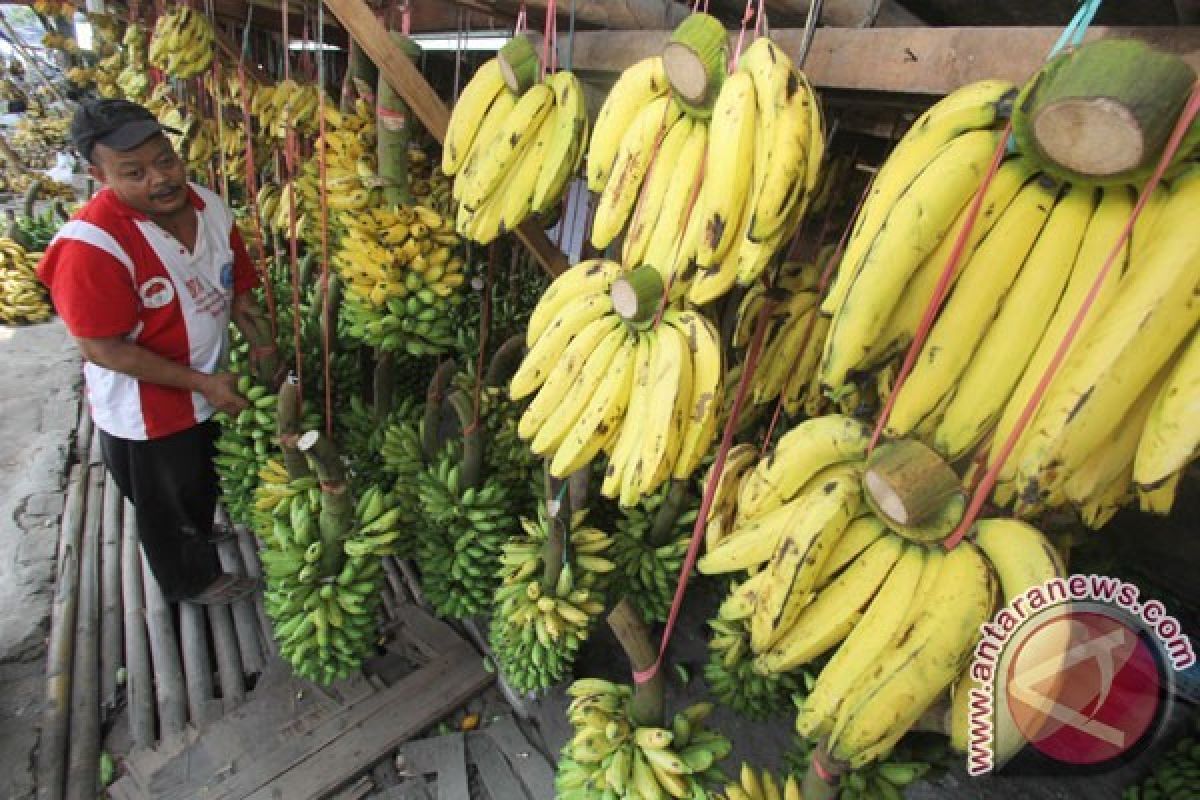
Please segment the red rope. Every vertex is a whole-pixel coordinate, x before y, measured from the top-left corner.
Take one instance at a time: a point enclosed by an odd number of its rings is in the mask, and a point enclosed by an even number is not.
[[[544,28],[542,54],[541,75],[544,80],[548,70],[557,69],[557,0],[548,0]]]
[[[1180,117],[1153,173],[1141,191],[1137,202],[1118,239],[1095,278],[1080,307],[1046,367],[1033,393],[1026,403],[1012,430],[997,452],[996,458],[974,491],[971,501],[957,529],[943,543],[947,550],[955,547],[971,528],[991,493],[999,474],[1033,417],[1080,331],[1122,249],[1132,234],[1135,223],[1172,160],[1192,122],[1200,111],[1200,80],[1193,84],[1191,96]]]
[[[514,28],[514,37],[523,33],[527,27],[527,11],[525,2],[521,2]]]
[[[634,672],[633,677],[636,683],[643,684],[654,678],[659,670],[668,647],[705,532],[706,523],[734,436],[748,390],[750,381],[758,362],[764,340],[767,320],[774,304],[773,300],[768,299],[760,310],[755,329],[729,418],[726,423],[715,461],[709,474],[687,552],[682,567],[669,614],[663,632],[658,655],[654,664],[648,669]]]
[[[332,319],[329,299],[330,287],[327,178],[325,105],[326,101],[324,86],[318,81],[318,118],[319,142],[316,148],[320,186],[319,192],[321,248],[321,289],[323,322],[322,329],[322,355],[324,378],[324,391],[326,426],[327,435],[332,439],[334,418],[331,361],[332,355],[331,329],[334,323]]]
[[[289,114],[286,123],[285,146],[283,154],[286,176],[285,185],[291,184],[288,193],[289,241],[289,255],[292,287],[294,358],[298,397],[303,404],[303,358],[302,353],[300,277],[298,263],[297,221],[294,177],[296,173],[295,162],[298,149],[295,131]],[[285,80],[290,79],[290,69],[287,49],[289,41],[289,15],[288,0],[281,0],[283,59]]]
[[[258,187],[254,151],[253,134],[244,64],[239,61],[238,72],[243,124],[246,137],[246,159],[245,164],[247,201],[253,222],[254,242],[260,279],[262,283],[269,317],[272,341],[278,340],[278,328],[275,296],[266,257],[265,243],[257,200]]]
[[[1012,127],[1011,119],[1002,132],[988,169],[968,208],[966,217],[915,334],[906,354],[900,371],[878,420],[870,441],[868,452],[873,451],[885,427],[900,391],[912,370],[931,329],[952,281],[958,265],[965,253],[967,242],[980,213],[985,195],[1007,151],[1007,146]]]
[[[403,35],[408,36],[411,32],[411,8],[412,4],[406,0],[403,6],[401,17],[401,31]]]
[[[755,17],[754,0],[747,0],[746,8],[741,22],[741,26],[735,51],[729,65],[729,73],[731,74],[736,71],[745,39],[747,28],[749,24]]]

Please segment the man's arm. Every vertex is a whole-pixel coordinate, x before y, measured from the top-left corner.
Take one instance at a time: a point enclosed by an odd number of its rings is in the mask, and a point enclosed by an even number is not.
[[[247,400],[238,394],[236,377],[228,373],[209,374],[195,370],[173,361],[120,337],[107,338],[76,338],[79,348],[86,360],[102,367],[148,382],[201,394],[219,411],[236,414],[248,406]]]

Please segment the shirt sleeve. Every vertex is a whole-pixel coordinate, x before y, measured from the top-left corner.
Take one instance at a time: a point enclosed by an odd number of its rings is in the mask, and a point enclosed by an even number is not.
[[[52,244],[37,267],[38,276],[49,290],[56,309],[72,336],[86,338],[108,338],[125,335],[134,329],[138,321],[140,303],[127,268],[105,251],[90,244],[75,240],[65,240]]]
[[[253,263],[239,230],[235,224],[231,227],[230,244],[234,261],[234,294],[238,295],[257,287],[260,282]]]

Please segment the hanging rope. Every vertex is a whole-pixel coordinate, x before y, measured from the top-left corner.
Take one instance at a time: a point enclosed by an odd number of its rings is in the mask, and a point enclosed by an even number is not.
[[[557,0],[548,0],[544,25],[543,41],[541,65],[541,76],[544,81],[548,71],[557,70]]]
[[[285,185],[291,184],[288,194],[289,260],[292,287],[293,319],[294,370],[296,376],[299,401],[303,404],[303,364],[301,318],[301,294],[298,250],[297,223],[294,177],[298,146],[290,112],[285,119],[285,146],[283,154],[285,178]],[[281,0],[283,69],[286,81],[290,79],[290,71],[288,55],[289,33],[289,11],[288,0]]]
[[[762,351],[767,321],[774,306],[774,301],[769,297],[760,310],[729,418],[726,423],[714,463],[709,473],[689,545],[681,569],[672,603],[661,639],[658,655],[654,664],[649,669],[633,672],[635,683],[642,684],[652,680],[660,669],[671,638],[689,581],[703,541],[707,520],[715,497],[716,491],[747,395],[750,382]]]
[[[1080,331],[1100,292],[1108,275],[1132,233],[1137,220],[1178,150],[1184,137],[1200,110],[1200,80],[1193,84],[1191,95],[1153,172],[1140,193],[1137,202],[1119,237],[1103,264],[1042,375],[1034,391],[1026,403],[1012,430],[997,452],[996,457],[976,488],[965,514],[957,529],[943,544],[948,549],[955,547],[971,528],[989,497],[1001,470],[1030,423]]]
[[[755,17],[755,0],[747,0],[745,11],[742,18],[738,39],[732,58],[729,63],[728,70],[730,74],[736,71],[744,45],[747,29],[750,23]]]
[[[331,317],[328,221],[328,184],[327,179],[325,107],[326,103],[325,80],[324,24],[323,2],[317,6],[317,24],[318,48],[316,59],[318,102],[318,123],[319,137],[316,152],[318,162],[321,257],[320,294],[322,302],[322,364],[323,368],[326,433],[331,440],[334,434],[333,427],[334,417],[332,375],[332,349],[331,332],[334,322]]]

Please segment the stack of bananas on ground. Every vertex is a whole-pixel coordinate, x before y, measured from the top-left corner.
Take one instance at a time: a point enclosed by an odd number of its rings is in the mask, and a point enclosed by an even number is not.
[[[211,21],[200,12],[183,5],[159,17],[156,22],[147,55],[151,64],[174,78],[187,79],[201,75],[211,66],[216,50],[215,34]]]
[[[694,524],[698,514],[698,499],[691,492],[687,481],[666,483],[661,489],[644,497],[634,506],[624,509],[617,520],[610,557],[616,565],[612,580],[614,596],[628,598],[646,622],[661,622],[666,620],[689,545]]]
[[[790,774],[783,778],[778,778],[766,769],[760,772],[748,764],[743,763],[737,782],[727,784],[722,794],[716,795],[721,800],[801,800],[800,787],[796,777]]]
[[[260,541],[260,557],[267,580],[266,609],[272,620],[282,656],[299,676],[326,684],[354,673],[375,645],[376,631],[375,610],[379,601],[382,572],[381,556],[391,554],[393,544],[401,535],[396,526],[401,514],[391,507],[391,496],[377,486],[364,491],[353,511],[350,530],[328,532],[326,499],[313,475],[291,479],[281,462],[272,460],[263,469],[258,495],[256,531]]]
[[[461,243],[450,220],[424,206],[398,206],[338,214],[342,233],[332,261],[345,286],[343,313],[350,336],[387,352],[406,352],[415,356],[445,353],[454,345],[457,326],[455,311],[463,302],[465,261],[460,252]]]
[[[620,261],[628,270],[646,264],[658,270],[676,297],[685,293],[694,304],[704,305],[720,297],[737,283],[749,285],[756,281],[801,220],[815,186],[825,144],[819,106],[812,89],[784,51],[764,36],[745,49],[736,70],[725,80],[707,117],[688,110],[672,95],[661,57],[652,57],[630,67],[616,82],[599,114],[588,154],[587,174],[589,189],[600,194],[591,234],[592,244],[602,250],[627,228]]]
[[[461,466],[464,444],[451,441],[416,477],[416,491],[420,509],[416,524],[416,563],[421,573],[423,593],[439,616],[460,619],[484,612],[490,608],[499,577],[502,551],[516,524],[507,491],[495,474],[480,477],[470,486]],[[459,398],[470,402],[465,395],[457,394]]]
[[[714,764],[729,755],[732,745],[723,735],[703,726],[712,709],[710,703],[698,703],[675,714],[667,726],[640,725],[634,720],[631,705],[634,692],[630,687],[595,678],[583,678],[572,684],[567,693],[573,698],[566,713],[576,733],[560,754],[555,781],[558,800],[591,800],[602,796],[623,799],[710,798],[709,789],[724,778]]]
[[[1122,794],[1122,800],[1167,800],[1178,797],[1184,797],[1200,783],[1200,714],[1193,713],[1192,723],[1187,735],[1175,742],[1168,751],[1157,757],[1152,773],[1142,783],[1127,787]]]
[[[0,322],[7,325],[31,324],[46,321],[52,316],[53,312],[46,290],[36,276],[36,265],[41,253],[27,253],[23,247],[11,238],[3,237],[0,241]]]
[[[556,212],[567,184],[578,168],[587,141],[587,109],[579,79],[569,71],[553,73],[518,96],[506,86],[498,60],[493,59],[481,66],[456,102],[443,147],[442,168],[446,175],[454,176],[453,197],[458,203],[457,230],[464,236],[485,245],[503,233],[513,230],[530,215],[547,216]]]
[[[789,416],[796,417],[804,407],[821,353],[828,327],[828,319],[819,314],[816,288],[819,276],[815,265],[787,262],[782,267],[775,286],[769,291],[761,281],[748,288],[739,304],[733,343],[740,348],[749,347],[762,305],[770,298],[777,302],[770,314],[760,357],[750,385],[748,399],[755,406],[774,402],[782,395],[783,408]]]
[[[632,283],[621,276],[622,266],[612,261],[590,260],[569,269],[552,283],[531,315],[526,338],[529,351],[509,386],[515,400],[534,395],[520,420],[518,431],[536,453],[550,460],[550,472],[562,478],[590,463],[603,449],[609,456],[601,492],[629,507],[671,478],[684,479],[690,477],[706,454],[716,432],[720,403],[713,401],[724,396],[722,355],[715,327],[698,312],[667,309],[654,327],[662,283],[636,298],[637,309],[631,312]],[[630,278],[658,278],[652,269],[632,272]],[[630,324],[629,319],[648,318],[645,323]],[[624,317],[613,306],[618,298]]]
[[[537,521],[521,519],[522,534],[511,538],[503,547],[499,588],[495,591],[489,639],[497,665],[510,685],[520,692],[535,692],[553,686],[568,673],[579,649],[605,607],[601,585],[614,566],[606,557],[612,538],[601,530],[584,525],[586,514],[580,511],[572,520],[567,531],[553,533],[557,547],[548,546],[556,523],[540,512]],[[555,559],[547,566],[547,557]]]

